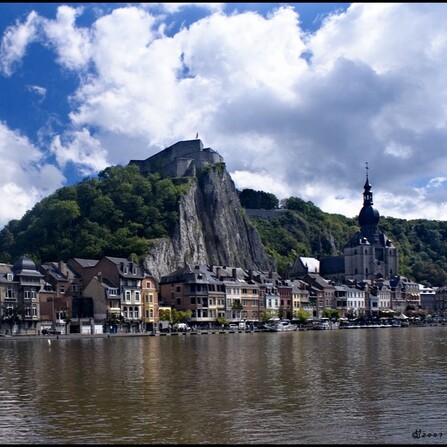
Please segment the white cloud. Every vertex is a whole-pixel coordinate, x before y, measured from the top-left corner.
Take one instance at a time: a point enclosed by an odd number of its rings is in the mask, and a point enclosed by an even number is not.
[[[67,142],[63,144],[59,135],[55,137],[52,142],[51,149],[55,156],[59,166],[64,167],[69,163],[75,164],[77,169],[85,176],[90,175],[103,169],[110,165],[107,161],[107,152],[101,146],[100,142],[90,135],[89,131],[85,128],[78,132],[74,132],[67,137]]]
[[[38,15],[33,10],[27,17],[23,24],[18,23],[14,26],[11,26],[7,28],[3,35],[0,48],[0,64],[1,70],[6,76],[10,76],[13,72],[15,67],[21,60],[25,54],[28,44],[36,40],[37,36],[36,34],[39,21]]]
[[[29,140],[18,132],[10,130],[5,123],[0,123],[0,156],[2,160],[2,172],[0,186],[2,201],[2,207],[0,207],[0,226],[4,225],[10,220],[19,218],[38,201],[62,186],[65,179],[61,172],[54,166],[44,162],[44,156]]]
[[[26,23],[10,28],[3,40],[4,71],[9,73],[24,55],[27,43],[38,36],[54,49],[59,63],[79,74],[79,85],[71,98],[70,124],[66,134],[54,137],[52,149],[61,168],[71,163],[83,173],[103,169],[106,164],[125,164],[131,159],[143,159],[180,140],[193,138],[197,131],[205,145],[217,150],[224,158],[238,188],[263,189],[282,197],[294,195],[311,201],[326,211],[355,216],[361,209],[365,161],[369,164],[376,206],[381,214],[406,218],[424,210],[425,217],[447,218],[445,181],[429,181],[442,177],[447,169],[447,87],[445,83],[447,39],[447,5],[431,3],[354,3],[344,12],[328,16],[315,34],[306,34],[300,29],[299,16],[293,7],[277,7],[266,17],[253,12],[225,14],[221,4],[208,4],[209,15],[166,36],[163,29],[172,25],[171,16],[193,4],[135,4],[117,8],[97,19],[89,29],[76,26],[83,9],[60,6],[55,20],[41,19],[41,33],[37,32],[38,16],[30,16]]]
[[[27,85],[27,89],[32,92],[37,94],[40,98],[42,100],[45,98],[47,90],[43,87],[35,85]]]
[[[58,56],[58,62],[70,69],[83,69],[88,62],[90,57],[90,48],[89,33],[88,29],[82,28],[76,28],[76,19],[83,11],[83,7],[74,8],[64,5],[58,7],[57,12],[56,20],[43,20],[43,30],[47,38],[55,48]]]

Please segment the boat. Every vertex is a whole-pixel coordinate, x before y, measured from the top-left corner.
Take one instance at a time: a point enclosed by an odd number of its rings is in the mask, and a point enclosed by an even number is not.
[[[317,322],[317,323],[314,327],[314,329],[319,330],[327,330],[331,329],[329,318],[323,317]]]
[[[290,321],[284,320],[280,320],[282,321],[278,321],[271,325],[271,331],[276,332],[295,331],[297,330],[297,326],[294,324],[290,323]]]

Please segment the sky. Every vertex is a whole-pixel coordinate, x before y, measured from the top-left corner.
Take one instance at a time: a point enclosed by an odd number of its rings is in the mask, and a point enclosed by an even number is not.
[[[279,200],[294,196],[313,203],[325,212],[357,217],[363,204],[363,188],[367,171],[377,209],[381,216],[409,219],[447,220],[447,3],[0,3],[0,160],[0,229],[12,219],[19,219],[35,204],[58,189],[97,175],[108,166],[125,165],[132,159],[145,159],[177,142],[196,138],[222,155],[237,189],[249,188],[275,194]]]

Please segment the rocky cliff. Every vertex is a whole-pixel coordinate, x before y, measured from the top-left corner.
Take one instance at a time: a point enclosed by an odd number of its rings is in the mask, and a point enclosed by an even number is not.
[[[157,279],[177,269],[186,263],[233,266],[249,269],[266,271],[271,268],[275,269],[275,261],[267,256],[257,231],[253,226],[240,204],[237,192],[232,179],[225,169],[224,165],[210,165],[204,169],[193,179],[191,189],[180,199],[179,210],[180,218],[177,226],[171,238],[158,240],[153,243],[145,260],[145,266]]]

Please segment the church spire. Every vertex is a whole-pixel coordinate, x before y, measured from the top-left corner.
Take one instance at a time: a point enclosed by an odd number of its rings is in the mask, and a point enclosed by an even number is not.
[[[373,195],[371,189],[371,184],[369,183],[368,172],[368,164],[366,161],[366,181],[364,186],[363,199],[364,197],[363,206],[359,215],[359,223],[361,227],[363,233],[370,233],[371,228],[374,231],[379,222],[380,216],[377,210],[373,208]]]
[[[369,183],[368,172],[368,162],[365,163],[366,173],[366,179],[364,187],[364,191],[363,195],[364,199],[363,205],[366,206],[372,206],[373,204],[373,195],[371,191],[371,184]]]

